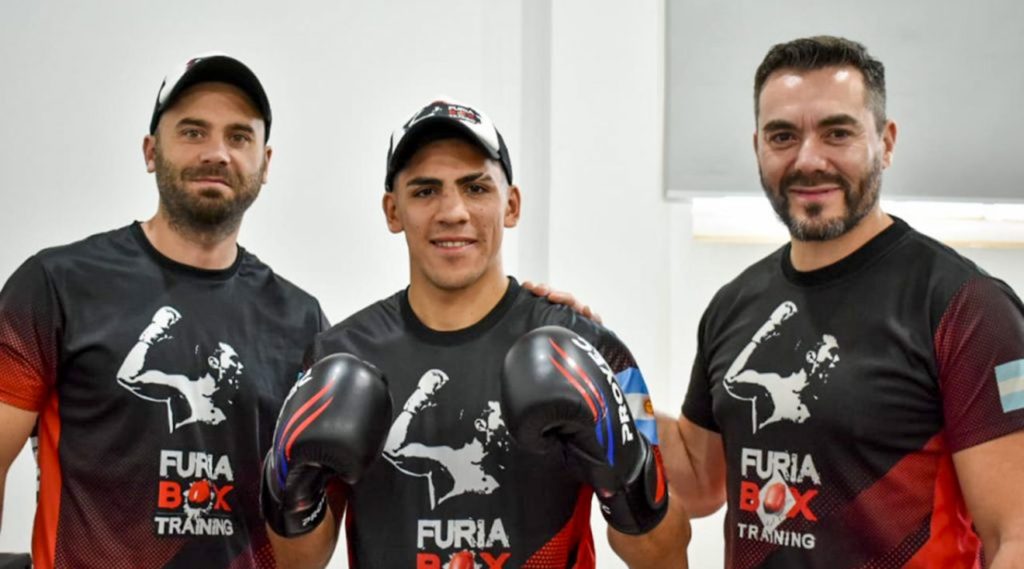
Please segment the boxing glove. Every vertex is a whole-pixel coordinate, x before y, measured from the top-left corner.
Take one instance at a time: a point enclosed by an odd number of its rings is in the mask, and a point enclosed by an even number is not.
[[[326,515],[326,484],[335,475],[348,485],[355,484],[380,453],[392,421],[392,403],[386,380],[375,367],[349,354],[334,354],[324,358],[311,367],[294,385],[280,411],[271,448],[264,462],[261,490],[261,508],[268,525],[279,535],[289,537],[301,535],[315,529]]]
[[[153,317],[151,322],[140,334],[139,341],[148,345],[152,345],[169,337],[168,329],[181,319],[181,314],[175,308],[168,306],[163,306],[157,310]]]
[[[544,453],[561,445],[579,465],[586,482],[593,486],[608,524],[620,532],[634,535],[645,533],[657,525],[667,512],[668,495],[659,452],[637,429],[626,401],[613,372],[600,353],[583,338],[567,329],[555,326],[546,326],[527,333],[512,346],[505,358],[501,384],[501,395],[504,414],[510,433],[522,448]]]

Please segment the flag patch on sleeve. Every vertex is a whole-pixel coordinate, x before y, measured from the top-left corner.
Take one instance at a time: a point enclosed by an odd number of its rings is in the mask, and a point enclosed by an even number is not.
[[[616,378],[624,395],[638,431],[642,433],[651,444],[658,444],[657,427],[653,407],[645,381],[640,371],[635,367],[629,367],[616,374]]]
[[[996,366],[995,373],[1001,403],[1004,413],[1024,409],[1024,358]]]

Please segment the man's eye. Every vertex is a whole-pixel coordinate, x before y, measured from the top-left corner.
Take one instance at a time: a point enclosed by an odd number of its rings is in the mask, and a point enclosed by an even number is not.
[[[850,131],[845,129],[836,129],[828,132],[828,137],[834,140],[844,140],[852,136],[854,134]]]
[[[434,194],[434,188],[421,188],[413,192],[413,197],[428,197]]]
[[[771,134],[768,139],[770,143],[777,144],[784,144],[792,141],[796,139],[791,133],[787,132],[776,132],[778,133]]]
[[[480,184],[471,184],[467,187],[467,191],[471,193],[485,193],[489,191],[488,187]]]
[[[232,142],[236,144],[243,144],[247,143],[251,141],[250,135],[238,133],[240,134],[234,134],[230,137]]]
[[[186,129],[182,131],[182,136],[188,139],[197,139],[202,137],[202,131],[194,128],[189,128],[191,129]]]

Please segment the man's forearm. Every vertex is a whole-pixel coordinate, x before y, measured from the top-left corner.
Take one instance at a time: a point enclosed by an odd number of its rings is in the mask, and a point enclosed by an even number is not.
[[[990,552],[987,548],[985,552],[987,561],[988,559],[987,569],[1024,569],[1024,537],[1023,539],[1002,542],[996,547],[996,551]]]
[[[6,479],[12,465],[24,447],[36,423],[37,413],[11,406],[5,403],[0,403],[0,424],[4,424],[4,432],[0,440],[0,526],[2,526],[2,517]]]
[[[288,538],[278,536],[268,525],[266,530],[274,552],[277,567],[293,569],[322,569],[327,566],[336,546],[337,535],[335,517],[329,510],[322,523],[315,529],[309,533],[298,537]]]
[[[696,459],[684,440],[679,428],[677,420],[660,411],[656,415],[660,448],[664,462],[669,485],[673,492],[673,497],[685,504],[687,514],[694,519],[712,514],[725,503],[724,475],[709,478],[701,475],[700,470],[694,463]]]
[[[2,523],[3,517],[4,498],[5,488],[5,482],[7,474],[7,470],[5,468],[0,474],[0,532],[2,532],[3,522]]]
[[[689,519],[682,501],[670,494],[668,509],[663,519],[653,530],[641,535],[630,535],[619,532],[610,527],[608,529],[608,540],[613,550],[626,564],[631,569],[688,569],[687,548],[691,533]]]

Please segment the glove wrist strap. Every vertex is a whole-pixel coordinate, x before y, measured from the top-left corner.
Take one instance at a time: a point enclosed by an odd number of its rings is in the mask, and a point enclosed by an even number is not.
[[[609,496],[598,495],[602,513],[610,526],[619,532],[631,535],[640,535],[648,532],[658,525],[667,512],[669,498],[659,450],[656,446],[651,446],[645,439],[643,465],[634,479],[626,482],[619,491]]]
[[[261,498],[263,516],[269,527],[277,534],[284,537],[295,537],[308,533],[319,526],[326,515],[327,505],[326,495],[321,494],[318,500],[305,508],[286,508],[275,500],[264,487]]]
[[[280,500],[271,487],[276,477],[274,469],[265,465],[264,473],[261,478],[260,503],[262,514],[269,527],[277,534],[284,537],[293,537],[305,534],[318,527],[326,515],[328,506],[325,491],[321,488],[319,492],[310,496],[309,500],[304,500],[299,504],[285,504]],[[267,461],[272,460],[268,453]]]

